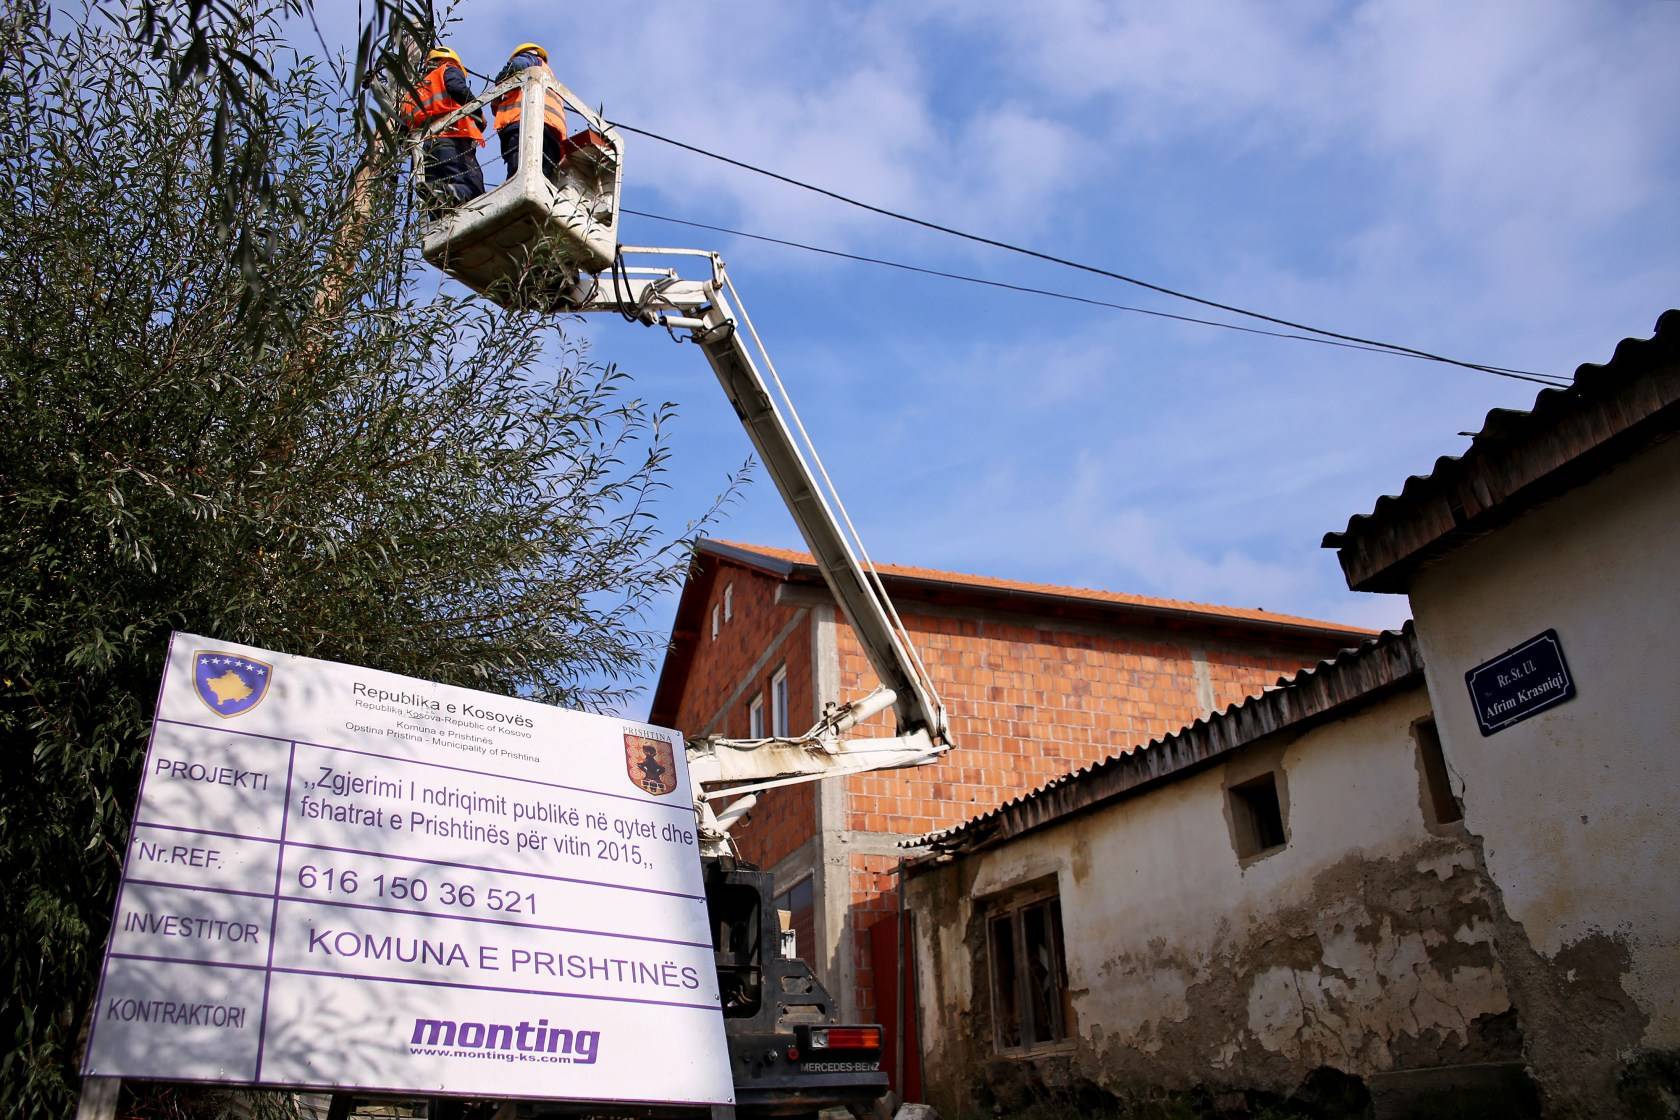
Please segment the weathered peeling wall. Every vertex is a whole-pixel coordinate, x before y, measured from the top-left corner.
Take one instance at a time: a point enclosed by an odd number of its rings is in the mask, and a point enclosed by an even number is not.
[[[1145,1089],[1291,1090],[1324,1065],[1361,1077],[1399,1069],[1515,1060],[1520,1051],[1507,979],[1492,946],[1496,901],[1462,830],[1426,826],[1412,722],[1430,713],[1421,683],[1290,741],[1283,734],[1237,753],[1228,762],[913,878],[909,888],[916,915],[925,1072],[931,1100],[957,1116],[986,1107],[1029,1065],[1034,1076],[1092,1084],[1120,1094]],[[983,920],[987,898],[1049,875],[1059,887],[1078,1037],[1060,1054],[999,1060],[992,1042]],[[1273,765],[1280,766],[1288,844],[1271,854],[1240,862],[1233,845],[1225,788]]]
[[[1512,959],[1513,984],[1534,1066],[1556,1115],[1612,1115],[1596,1103],[1613,1098],[1612,1082],[1630,1054],[1680,1046],[1680,815],[1674,803],[1680,784],[1680,599],[1680,439],[1671,441],[1436,561],[1415,578],[1410,593],[1447,759],[1464,802],[1467,827],[1485,842],[1487,867],[1513,923],[1513,936],[1533,946],[1527,963]],[[1465,671],[1550,627],[1558,632],[1579,696],[1487,738],[1480,735],[1464,681]]]

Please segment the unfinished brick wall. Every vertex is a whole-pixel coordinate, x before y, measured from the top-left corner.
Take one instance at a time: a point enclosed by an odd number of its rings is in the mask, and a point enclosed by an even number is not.
[[[1220,711],[1256,693],[1263,687],[1274,684],[1281,677],[1288,676],[1307,666],[1332,655],[1334,651],[1327,648],[1312,654],[1296,653],[1292,654],[1264,649],[1245,651],[1214,648],[1207,651],[1209,672],[1215,695],[1215,709]]]
[[[1190,638],[1145,639],[1046,629],[1031,623],[906,614],[906,621],[948,710],[953,735],[961,749],[931,767],[856,776],[848,780],[849,827],[856,830],[914,835],[957,824],[1051,778],[1175,730],[1204,715]],[[1241,699],[1314,660],[1307,654],[1214,647],[1205,651],[1206,670],[1218,708]],[[841,695],[858,696],[873,688],[876,680],[851,630],[841,626],[839,639]],[[886,713],[868,726],[872,734],[892,734],[891,715]]]
[[[814,834],[816,826],[815,785],[808,783],[762,791],[748,817],[731,831],[742,857],[768,869],[796,850]],[[769,729],[771,682],[778,668],[785,667],[788,675],[789,733],[802,734],[812,724],[814,679],[809,614],[788,634],[779,650],[761,670],[746,694],[735,704],[731,716],[731,734],[745,737],[749,729],[749,707],[752,696],[761,693],[765,698],[766,725]]]
[[[741,856],[767,870],[791,854],[814,835],[816,822],[815,783],[765,790],[746,820],[732,829]],[[778,874],[777,890],[784,889],[786,885]]]
[[[681,694],[676,725],[686,736],[700,735],[716,717],[710,732],[736,738],[748,737],[751,699],[763,696],[767,729],[770,717],[770,687],[775,671],[785,665],[788,673],[789,727],[795,735],[809,728],[814,710],[809,613],[803,608],[776,604],[777,579],[743,567],[720,562],[703,611],[697,651]],[[768,868],[792,852],[812,836],[816,824],[812,787],[808,785],[764,791],[749,818],[732,830],[743,857]],[[725,590],[733,586],[732,618],[721,623],[716,641],[711,636],[712,608],[723,604]],[[769,659],[762,656],[781,637],[781,642]]]

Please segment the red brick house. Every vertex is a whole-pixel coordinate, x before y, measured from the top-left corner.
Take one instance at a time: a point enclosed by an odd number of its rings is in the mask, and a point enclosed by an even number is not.
[[[1370,636],[1369,630],[1268,612],[884,565],[880,572],[946,704],[957,749],[934,765],[769,790],[734,832],[743,856],[773,872],[783,907],[794,911],[799,949],[850,1017],[889,1020],[893,1008],[877,1005],[880,986],[893,978],[876,974],[869,930],[896,911],[899,842],[960,823],[1056,776],[1171,732]],[[702,540],[680,598],[669,649],[655,692],[649,720],[696,736],[802,732],[817,719],[825,702],[859,699],[878,683],[808,555],[790,550]],[[891,735],[889,711],[871,732]]]

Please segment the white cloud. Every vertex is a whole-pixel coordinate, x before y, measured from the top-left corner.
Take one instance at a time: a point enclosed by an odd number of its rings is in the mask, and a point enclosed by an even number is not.
[[[1244,526],[1235,521],[1198,525],[1181,510],[1122,492],[1115,484],[1115,464],[1103,454],[1087,451],[1077,455],[1071,471],[1051,481],[1037,475],[1024,476],[1009,467],[977,471],[955,503],[938,506],[932,516],[918,523],[913,540],[877,549],[878,558],[1201,602],[1254,607],[1373,626],[1398,626],[1410,613],[1403,597],[1354,595],[1342,589],[1331,556],[1306,539],[1280,552],[1243,540]],[[1264,506],[1250,503],[1250,515],[1264,515]]]
[[[1105,102],[1114,114],[1116,139],[1131,144],[1181,141],[1275,148],[1280,154],[1321,152],[1333,146],[1361,149],[1390,167],[1398,203],[1412,209],[1427,195],[1433,221],[1460,234],[1487,230],[1497,242],[1502,226],[1524,219],[1527,231],[1611,220],[1644,203],[1658,186],[1657,164],[1673,160],[1680,81],[1671,53],[1680,29],[1680,7],[1670,4],[1579,5],[1568,0],[1371,0],[1350,6],[1319,2],[1241,6],[1216,0],[1118,5],[1101,0],[1048,0],[1031,8],[953,0],[932,10],[939,20],[997,29],[1017,48],[1007,53],[1018,77],[1065,106]]]
[[[908,38],[904,21],[893,4],[843,10],[787,4],[718,4],[698,13],[693,4],[656,2],[640,6],[632,19],[600,21],[589,33],[586,49],[553,52],[557,72],[582,96],[605,96],[607,116],[884,206],[1024,234],[1043,229],[1050,218],[1044,200],[1065,188],[1069,168],[1065,127],[1020,105],[972,105],[954,115],[938,105],[926,52],[933,44]],[[625,140],[634,171],[627,194],[644,208],[818,242],[903,241],[905,230],[854,208],[631,134]],[[550,3],[503,5],[503,39],[552,20]],[[997,158],[1000,129],[1033,135],[1033,149],[1005,169]]]

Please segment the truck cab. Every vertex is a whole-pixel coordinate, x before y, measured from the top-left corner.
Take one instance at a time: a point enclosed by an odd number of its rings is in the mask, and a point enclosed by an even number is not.
[[[861,1113],[888,1090],[888,1078],[881,1068],[883,1032],[878,1024],[845,1024],[836,1013],[835,1002],[804,961],[785,952],[782,916],[765,902],[774,896],[771,876],[748,863],[726,856],[709,859],[705,867],[706,893],[739,1115],[801,1116],[837,1106]]]

